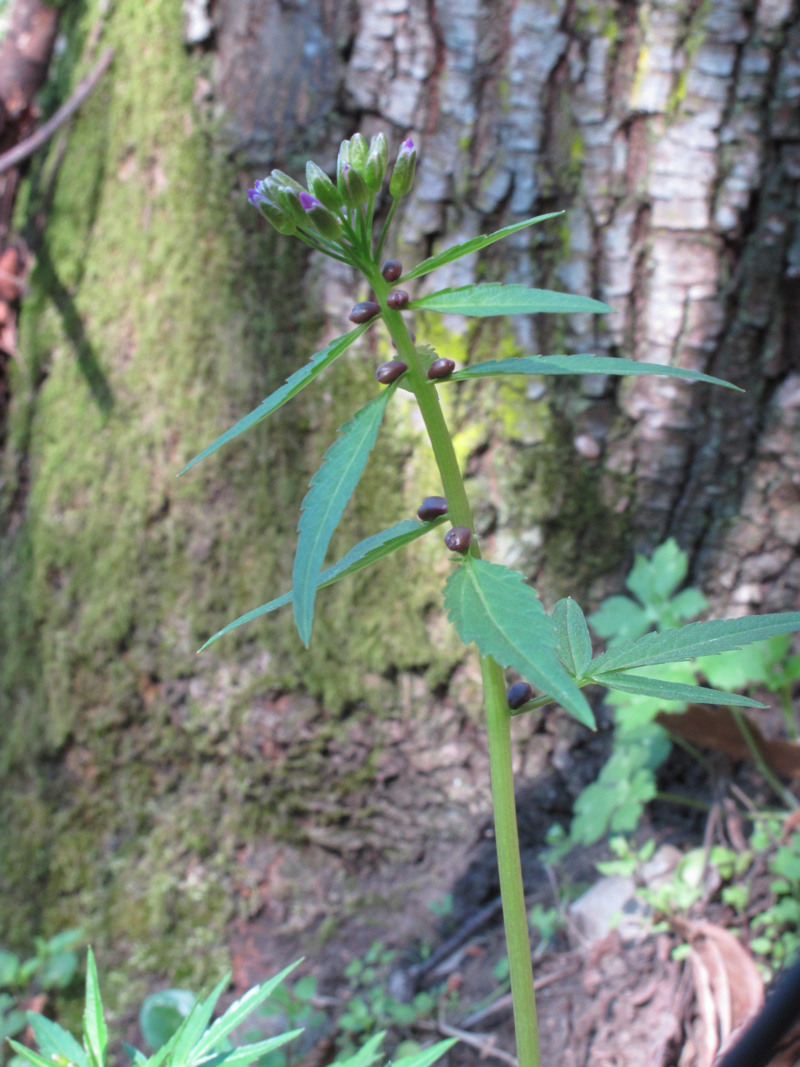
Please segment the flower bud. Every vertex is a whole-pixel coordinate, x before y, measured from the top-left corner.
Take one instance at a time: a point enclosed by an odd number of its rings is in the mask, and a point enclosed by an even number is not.
[[[468,551],[472,538],[472,532],[469,527],[461,526],[452,527],[445,535],[444,540],[445,545],[449,550],[460,554],[464,554]]]
[[[363,172],[368,154],[368,147],[365,137],[360,133],[355,133],[349,143],[349,163],[353,167],[363,176]]]
[[[248,200],[277,231],[285,235],[291,235],[295,233],[297,228],[294,221],[284,209],[262,192],[260,181],[255,188],[248,190]]]
[[[416,163],[416,149],[411,138],[403,142],[400,148],[390,181],[389,189],[391,197],[398,198],[404,196],[410,191],[414,179]]]
[[[401,277],[403,270],[401,262],[397,260],[389,260],[384,263],[381,269],[381,273],[384,279],[391,283],[395,282]]]
[[[341,219],[322,204],[319,199],[304,191],[299,194],[298,200],[301,206],[306,213],[307,219],[322,236],[331,241],[336,241],[340,238],[342,230]]]
[[[400,290],[394,290],[387,296],[387,305],[394,310],[402,310],[409,304],[409,295],[406,291]]]
[[[298,192],[305,191],[301,183],[284,172],[278,169],[273,169],[269,177],[276,185],[287,186],[293,188]]]
[[[349,316],[349,320],[358,324],[364,323],[370,320],[380,313],[380,305],[374,301],[364,301],[355,304]]]
[[[451,374],[455,368],[455,362],[451,359],[443,357],[435,360],[428,369],[427,376],[431,380],[444,378]]]
[[[526,682],[517,682],[508,689],[507,696],[507,702],[510,709],[514,710],[518,709],[533,699],[534,693],[533,688]]]
[[[422,521],[431,521],[434,519],[446,514],[448,509],[446,499],[440,496],[431,496],[424,499],[417,511],[418,518]]]
[[[314,196],[329,210],[335,213],[339,212],[343,206],[343,200],[334,183],[325,172],[312,161],[308,161],[306,167],[306,179],[309,192]]]
[[[300,202],[300,194],[308,195],[305,190],[298,191],[295,187],[283,185],[269,187],[275,189],[275,198],[279,204],[293,220],[298,227],[308,227],[309,221],[306,212]]]
[[[378,367],[375,372],[375,378],[379,383],[388,385],[396,380],[408,370],[407,365],[403,362],[399,360],[391,360]]]
[[[357,209],[369,199],[369,192],[363,178],[356,168],[349,163],[345,163],[342,168],[341,175],[341,180],[337,187],[347,207]]]
[[[384,134],[380,133],[372,138],[363,171],[363,176],[368,189],[372,193],[377,192],[382,185],[388,164],[388,143]]]

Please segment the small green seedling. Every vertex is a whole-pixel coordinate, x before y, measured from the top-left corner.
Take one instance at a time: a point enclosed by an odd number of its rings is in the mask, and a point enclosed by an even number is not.
[[[154,1040],[167,1038],[150,1057],[124,1042],[123,1047],[134,1067],[242,1067],[261,1062],[274,1051],[300,1035],[303,1031],[295,1029],[244,1045],[233,1046],[231,1037],[263,1003],[269,999],[300,961],[297,961],[269,980],[250,989],[212,1023],[212,1018],[219,998],[229,982],[229,974],[220,982],[208,997],[196,998],[187,1012],[185,998],[166,998],[162,1005],[178,1009],[171,1016],[167,1012],[150,1033]],[[34,1067],[106,1067],[109,1053],[109,1039],[94,957],[90,948],[88,958],[82,1043],[57,1023],[37,1013],[27,1012],[26,1017],[40,1051],[34,1050],[12,1039],[9,1043],[20,1057]],[[408,1057],[394,1060],[394,1067],[429,1067],[455,1043],[453,1039],[439,1042]],[[379,1048],[384,1036],[380,1032],[346,1060],[337,1060],[337,1067],[370,1067],[381,1058]]]
[[[439,389],[468,388],[494,376],[663,375],[712,386],[737,388],[721,380],[691,369],[589,354],[525,355],[457,366],[451,358],[415,341],[406,316],[418,312],[476,317],[609,312],[613,309],[597,298],[494,282],[413,293],[407,287],[447,265],[560,214],[537,215],[441,251],[408,269],[384,254],[397,205],[413,188],[418,148],[410,138],[402,142],[384,195],[390,148],[383,133],[368,141],[359,133],[340,146],[335,179],[309,161],[305,185],[275,169],[248,192],[251,203],[274,228],[362,275],[369,291],[366,299],[354,298],[350,330],[328,342],[275,391],[185,465],[189,469],[274,412],[312,382],[368,331],[384,328],[395,346],[397,358],[377,367],[375,391],[339,430],[303,500],[290,590],[230,622],[206,641],[207,645],[244,624],[290,604],[298,634],[306,646],[311,640],[318,590],[411,545],[447,522],[444,545],[450,556],[450,572],[443,589],[443,605],[464,645],[477,645],[483,683],[499,871],[520,1067],[537,1067],[540,1061],[529,937],[518,844],[510,740],[511,716],[554,701],[590,729],[595,719],[582,689],[592,683],[624,694],[681,702],[696,700],[760,707],[753,699],[659,677],[663,665],[720,653],[800,628],[800,613],[694,623],[658,633],[644,633],[635,625],[614,645],[594,658],[586,618],[573,598],[561,599],[548,614],[525,574],[484,558],[456,451],[439,399]],[[438,468],[442,486],[421,488],[418,518],[386,516],[393,524],[358,543],[337,562],[325,563],[332,536],[363,472],[386,414],[400,388],[413,395]],[[648,580],[634,584],[634,592],[654,604],[659,597],[669,604],[676,581]],[[531,688],[511,706],[506,690],[505,670],[514,670]],[[693,605],[671,601],[679,620]],[[440,507],[429,507],[431,489],[439,494]],[[565,459],[563,477],[569,477],[570,459]]]

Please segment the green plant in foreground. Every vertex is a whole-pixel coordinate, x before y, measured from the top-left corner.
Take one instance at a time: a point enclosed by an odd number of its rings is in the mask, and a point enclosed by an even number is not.
[[[50,993],[65,990],[72,982],[78,971],[79,957],[74,947],[84,940],[83,931],[76,929],[67,929],[47,939],[37,936],[34,940],[34,954],[24,958],[6,949],[0,949],[0,1040],[19,1034],[26,1027],[26,1017],[20,1006],[20,999],[25,993],[34,990]]]
[[[800,674],[800,656],[788,656],[792,636],[784,631],[764,640],[718,654],[697,656],[690,662],[667,662],[650,671],[664,683],[664,691],[610,692],[606,699],[614,714],[614,742],[612,752],[596,780],[585,787],[574,803],[574,816],[568,837],[556,843],[551,856],[563,855],[573,844],[592,844],[606,835],[635,831],[647,803],[658,795],[655,773],[668,757],[672,746],[669,732],[654,720],[660,712],[684,712],[690,703],[728,703],[735,706],[738,701],[710,699],[697,684],[700,677],[717,691],[733,694],[760,686],[778,695],[790,737],[797,737],[790,688]],[[706,606],[705,597],[692,586],[678,591],[688,572],[688,557],[672,538],[656,549],[649,559],[638,554],[625,584],[634,596],[609,596],[588,619],[591,628],[613,648],[639,636],[654,627],[663,632],[695,618]],[[730,712],[762,772],[778,794],[791,808],[797,804],[773,775],[747,733],[747,724],[738,711]],[[670,693],[670,686],[683,686],[684,698],[676,701]]]
[[[294,963],[272,978],[248,991],[212,1023],[212,1017],[218,1000],[231,976],[226,976],[206,998],[197,998],[186,1013],[184,1001],[174,1003],[177,1012],[167,1020],[165,1030],[158,1025],[157,1032],[166,1039],[149,1058],[128,1044],[123,1045],[134,1067],[240,1067],[254,1063],[298,1036],[302,1031],[297,1029],[238,1047],[231,1044],[230,1037],[276,990],[298,963]],[[44,1016],[33,1012],[25,1013],[39,1048],[37,1052],[10,1038],[11,1047],[26,1061],[36,1067],[106,1067],[109,1040],[94,957],[90,949],[88,955],[82,1043],[60,1025]],[[348,1059],[337,1061],[337,1067],[370,1067],[380,1058],[379,1047],[384,1035],[380,1032]],[[414,1055],[395,1060],[394,1067],[428,1067],[455,1043],[453,1039],[440,1042]]]
[[[590,729],[595,721],[582,689],[591,682],[628,694],[759,707],[751,698],[658,678],[658,666],[725,651],[800,628],[800,613],[698,623],[627,639],[594,658],[585,616],[573,598],[562,599],[549,615],[522,573],[483,559],[454,445],[439,402],[438,390],[495,375],[664,375],[731,388],[736,387],[697,371],[587,354],[504,358],[457,368],[453,361],[414,341],[403,313],[419,311],[480,317],[525,314],[604,313],[613,310],[597,299],[511,284],[469,285],[412,298],[403,286],[560,212],[531,218],[439,252],[406,271],[396,259],[380,263],[398,200],[412,189],[418,150],[411,139],[402,142],[389,183],[389,207],[382,226],[374,224],[388,164],[388,143],[381,133],[368,142],[358,133],[340,146],[335,181],[310,161],[306,171],[307,188],[277,169],[248,192],[250,201],[274,227],[361,274],[371,290],[371,298],[356,303],[349,317],[355,328],[329,342],[279,388],[187,464],[185,471],[275,411],[309,384],[367,331],[382,323],[392,339],[398,356],[376,369],[377,393],[340,429],[303,501],[290,591],[234,620],[211,637],[206,645],[247,622],[291,603],[298,633],[306,646],[311,638],[317,590],[374,563],[448,522],[445,544],[452,554],[452,570],[444,586],[444,605],[463,643],[477,645],[483,679],[498,862],[513,1000],[518,1060],[522,1067],[540,1064],[529,937],[520,865],[511,759],[510,716],[554,700]],[[425,498],[416,519],[406,518],[360,542],[335,564],[324,565],[331,538],[366,465],[387,408],[400,388],[412,393],[425,426],[441,479],[442,497]],[[506,695],[505,669],[512,669],[526,679]]]

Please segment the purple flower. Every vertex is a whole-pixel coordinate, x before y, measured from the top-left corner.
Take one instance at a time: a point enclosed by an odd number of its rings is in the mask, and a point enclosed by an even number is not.
[[[301,192],[299,195],[300,204],[306,212],[310,212],[315,208],[323,206],[317,198],[306,192]]]

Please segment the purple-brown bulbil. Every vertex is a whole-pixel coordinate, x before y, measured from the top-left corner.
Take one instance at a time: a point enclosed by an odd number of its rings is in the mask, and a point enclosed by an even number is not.
[[[468,551],[472,538],[472,532],[469,527],[461,526],[457,526],[451,528],[445,535],[444,540],[446,547],[451,551],[464,554]]]
[[[377,302],[373,301],[364,301],[355,304],[349,316],[349,320],[355,323],[360,324],[364,323],[375,317],[380,312],[380,308]]]
[[[431,521],[447,513],[448,508],[446,498],[439,496],[431,496],[424,499],[417,511],[418,518],[422,521]]]
[[[402,310],[409,304],[409,295],[406,291],[400,290],[394,290],[387,296],[387,305],[394,310]]]
[[[386,281],[392,283],[401,277],[403,270],[400,260],[389,260],[384,263],[381,269],[381,274]]]
[[[375,372],[375,377],[378,382],[386,385],[390,384],[399,378],[407,369],[407,365],[403,362],[399,360],[391,360],[378,367]]]
[[[427,373],[427,377],[432,380],[446,377],[454,371],[455,367],[455,362],[451,359],[444,357],[434,361],[429,368]]]
[[[531,700],[534,696],[534,692],[530,684],[526,682],[517,682],[508,689],[507,696],[507,702],[510,709],[514,710],[518,709]]]

